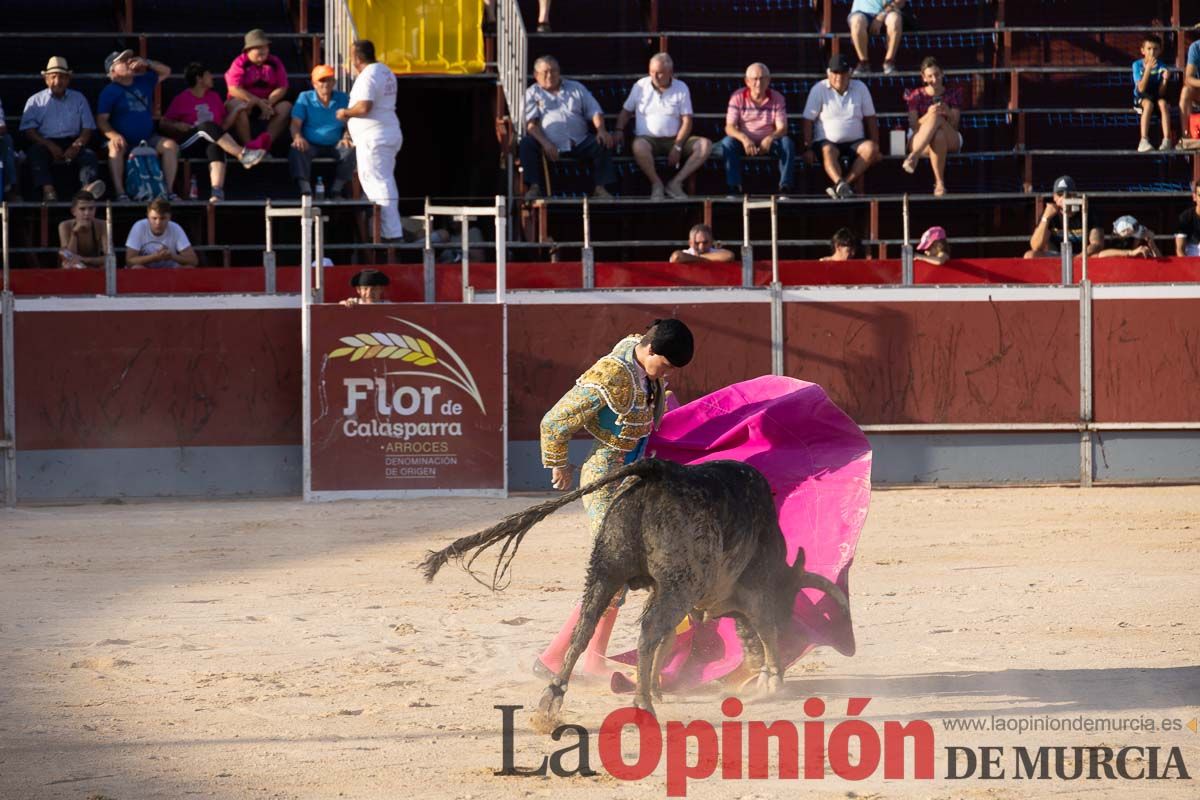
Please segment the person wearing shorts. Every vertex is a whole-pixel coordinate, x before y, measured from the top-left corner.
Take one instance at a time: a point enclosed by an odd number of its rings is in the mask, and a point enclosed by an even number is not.
[[[819,155],[832,185],[825,191],[834,199],[844,199],[855,195],[850,185],[882,158],[878,142],[878,127],[875,108],[869,91],[862,82],[851,78],[849,63],[843,54],[835,54],[830,60],[827,71],[827,79],[814,85],[809,93],[803,114],[802,128],[806,162],[812,163],[815,155]],[[849,172],[844,174],[841,159],[852,160]]]
[[[687,198],[682,183],[703,165],[711,150],[711,142],[706,138],[690,135],[693,128],[693,111],[689,89],[683,81],[674,78],[672,58],[667,53],[658,53],[650,59],[648,76],[641,79],[633,86],[615,123],[618,143],[623,137],[623,132],[631,117],[635,122],[635,136],[631,148],[635,161],[651,183],[650,199],[661,200],[666,195],[676,199]],[[664,184],[655,167],[655,158],[666,158],[668,172],[676,173]]]

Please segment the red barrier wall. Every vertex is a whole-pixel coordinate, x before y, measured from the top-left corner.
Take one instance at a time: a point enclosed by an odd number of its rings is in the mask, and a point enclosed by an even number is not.
[[[23,449],[299,444],[301,435],[300,404],[301,361],[298,310],[199,310],[195,311],[17,312],[15,322],[18,446]]]
[[[263,292],[263,271],[259,267],[165,270],[118,270],[118,294],[227,293]],[[741,284],[741,263],[711,264],[671,264],[664,262],[602,262],[595,265],[597,288],[736,286]],[[940,267],[916,261],[913,278],[917,284],[1058,284],[1062,270],[1057,259],[956,259]],[[899,259],[844,262],[781,261],[780,276],[785,286],[899,284],[902,275]],[[1152,260],[1119,258],[1089,261],[1089,277],[1096,283],[1163,283],[1200,282],[1200,258],[1171,258]],[[35,270],[13,270],[12,285],[16,295],[94,295],[104,293],[104,276],[101,270]],[[507,281],[511,289],[582,288],[582,270],[579,262],[539,263],[509,263]],[[395,302],[423,301],[423,268],[419,263],[377,266],[391,277],[390,298]],[[461,267],[457,264],[441,264],[437,266],[436,291],[440,301],[461,301]],[[360,267],[343,266],[326,269],[327,299],[335,301],[349,294],[348,280]],[[495,264],[471,264],[471,283],[478,291],[495,291]],[[278,269],[277,283],[279,292],[299,292],[299,270],[293,266]],[[754,272],[754,285],[769,285],[772,271],[768,261],[757,261]]]
[[[291,309],[16,312],[18,445],[23,449],[245,445],[297,445],[300,441],[300,364],[298,311]],[[1072,422],[1078,419],[1078,304],[1069,300],[973,302],[805,302],[785,304],[786,373],[820,383],[859,424],[942,422]],[[510,428],[513,439],[536,439],[540,418],[582,370],[626,333],[637,331],[655,316],[682,316],[697,333],[698,358],[671,381],[682,400],[770,370],[770,304],[760,302],[644,305],[514,305],[509,307]],[[1200,298],[1095,301],[1095,408],[1098,421],[1195,421],[1200,413]]]
[[[642,331],[653,318],[677,316],[687,321],[695,336],[697,359],[668,379],[672,389],[683,400],[693,399],[728,384],[770,373],[770,313],[768,304],[697,304],[628,306],[534,305],[509,307],[509,419],[512,439],[537,439],[541,417],[591,363],[609,351],[625,335]]]
[[[1027,302],[785,303],[785,373],[820,384],[858,424],[1014,422],[1069,422],[1079,420],[1078,304],[1064,301]]]
[[[1094,384],[1094,416],[1097,421],[1108,422],[1158,421],[1169,422],[1200,420],[1200,299],[1143,299],[1095,300],[1093,304]]]

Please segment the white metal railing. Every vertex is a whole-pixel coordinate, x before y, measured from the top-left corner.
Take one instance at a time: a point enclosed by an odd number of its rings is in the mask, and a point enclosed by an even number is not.
[[[515,138],[523,137],[525,124],[524,95],[527,81],[526,74],[528,59],[526,30],[517,0],[500,0],[497,7],[498,39],[497,69],[508,107],[508,115],[512,125]]]
[[[347,0],[325,0],[325,62],[334,67],[338,90],[349,92],[352,80],[351,69],[352,44],[359,36]]]

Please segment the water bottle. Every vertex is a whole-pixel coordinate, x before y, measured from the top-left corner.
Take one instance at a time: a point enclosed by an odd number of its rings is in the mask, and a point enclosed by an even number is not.
[[[191,178],[189,190],[189,199],[194,200],[199,199],[199,190],[197,178],[194,174]]]
[[[315,200],[320,201],[325,199],[325,186],[321,177],[318,177],[315,186]]]

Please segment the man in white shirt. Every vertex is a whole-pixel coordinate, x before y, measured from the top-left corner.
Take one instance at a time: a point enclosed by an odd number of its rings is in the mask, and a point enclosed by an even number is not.
[[[398,207],[399,193],[395,178],[395,159],[404,139],[396,113],[397,82],[395,76],[387,66],[376,61],[374,44],[368,40],[357,40],[352,45],[353,68],[356,76],[350,95],[350,107],[336,111],[336,119],[347,122],[349,132],[357,148],[357,168],[361,186],[368,198],[381,208],[381,234],[385,241],[402,241],[403,233]]]
[[[651,200],[662,200],[664,195],[664,185],[655,168],[654,158],[666,156],[668,171],[679,170],[666,184],[665,193],[673,198],[683,199],[688,196],[682,187],[683,181],[701,167],[710,154],[711,142],[707,138],[690,135],[693,128],[693,112],[689,90],[685,83],[673,78],[673,61],[667,53],[658,53],[650,59],[648,77],[642,78],[633,86],[616,122],[616,135],[619,141],[630,118],[635,118],[635,137],[631,147],[636,163],[651,182]]]
[[[879,135],[875,108],[869,91],[862,82],[851,78],[849,62],[843,54],[836,54],[830,59],[826,80],[815,84],[810,91],[803,114],[802,129],[806,162],[812,163],[814,154],[820,153],[824,168],[833,185],[826,189],[828,196],[841,200],[854,195],[851,184],[882,158],[878,142]],[[840,160],[844,158],[855,158],[848,174],[843,175]]]
[[[126,265],[130,268],[161,268],[194,267],[198,265],[198,258],[181,226],[171,221],[171,205],[165,198],[158,198],[147,206],[147,218],[139,221],[132,226],[126,242]]]

